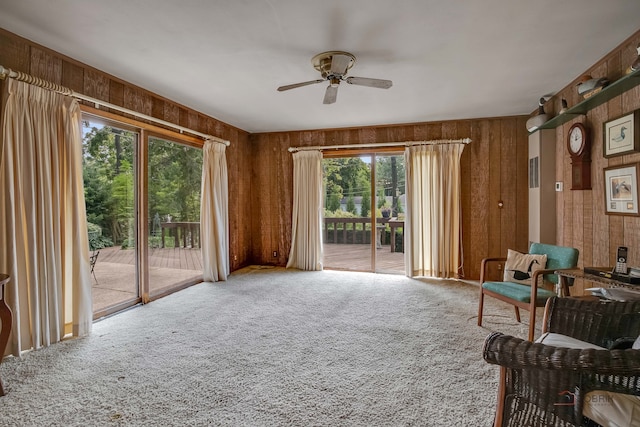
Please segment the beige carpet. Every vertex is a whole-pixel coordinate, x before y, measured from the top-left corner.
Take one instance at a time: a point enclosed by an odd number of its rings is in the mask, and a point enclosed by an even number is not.
[[[0,366],[0,374],[8,394],[0,399],[0,425],[15,426],[375,426],[490,426],[494,414],[498,368],[485,363],[480,352],[485,336],[494,329],[525,337],[526,325],[516,325],[511,307],[489,300],[485,328],[476,327],[478,285],[464,282],[415,280],[401,276],[329,271],[308,272],[251,266],[233,274],[227,282],[200,284],[143,306],[135,308],[95,323],[91,337],[64,342],[26,355],[21,359],[7,358]]]

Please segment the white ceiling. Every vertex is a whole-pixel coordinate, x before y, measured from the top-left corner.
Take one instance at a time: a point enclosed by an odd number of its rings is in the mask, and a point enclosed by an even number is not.
[[[321,0],[109,0],[0,0],[0,27],[139,86],[249,132],[346,127],[527,114],[536,109],[538,97],[558,91],[639,29],[640,0]],[[336,105],[322,105],[326,83],[277,93],[278,86],[320,78],[310,61],[315,54],[331,49],[352,52],[358,58],[349,75],[393,80],[393,87],[388,90],[341,84]]]

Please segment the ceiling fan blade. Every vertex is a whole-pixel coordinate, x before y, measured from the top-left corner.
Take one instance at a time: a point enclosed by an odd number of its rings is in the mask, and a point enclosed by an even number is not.
[[[316,80],[315,80],[304,82],[289,85],[281,86],[276,89],[279,91],[284,91],[313,84],[320,83],[326,80],[322,79],[318,79]]]
[[[331,74],[338,75],[344,75],[346,72],[350,63],[351,63],[352,59],[350,56],[337,53],[332,55],[331,70]]]
[[[326,90],[325,95],[323,102],[323,104],[332,104],[336,102],[337,96],[338,86],[329,85]]]
[[[392,86],[392,81],[388,80],[368,78],[358,77],[349,77],[345,79],[347,83],[351,84],[364,86],[378,88],[387,89]]]

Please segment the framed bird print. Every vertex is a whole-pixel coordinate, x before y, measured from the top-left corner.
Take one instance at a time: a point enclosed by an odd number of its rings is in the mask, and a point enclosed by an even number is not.
[[[640,109],[611,121],[604,123],[603,154],[606,158],[627,154],[640,151]]]
[[[639,163],[610,167],[604,169],[605,203],[605,213],[615,215],[624,215],[639,216],[638,201],[638,175]]]

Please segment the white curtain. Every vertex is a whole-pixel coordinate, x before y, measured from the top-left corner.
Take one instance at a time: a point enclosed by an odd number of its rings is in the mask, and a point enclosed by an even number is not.
[[[200,218],[201,236],[201,247],[203,262],[203,281],[210,281],[226,280],[230,272],[229,255],[229,238],[228,231],[229,227],[228,208],[228,186],[227,165],[225,152],[227,146],[217,142],[206,140],[203,149],[203,165],[201,191],[201,214]]]
[[[409,232],[405,234],[405,255],[406,275],[411,276],[425,276],[445,278],[457,278],[460,265],[460,158],[464,148],[463,143],[451,143],[449,144],[419,145],[408,147],[405,152],[406,172],[407,210],[405,222]]]
[[[323,176],[322,169],[322,152],[309,150],[293,153],[293,186],[292,239],[287,268],[293,267],[303,270],[323,270],[322,226],[322,180]]]
[[[10,274],[11,280],[5,288],[7,302],[13,313],[13,325],[9,351],[17,356],[24,350],[40,348],[59,341],[69,332],[78,337],[90,333],[92,321],[92,304],[88,240],[83,183],[81,113],[76,99],[11,79],[6,80],[7,99],[2,120],[2,142],[0,160],[0,271]]]

